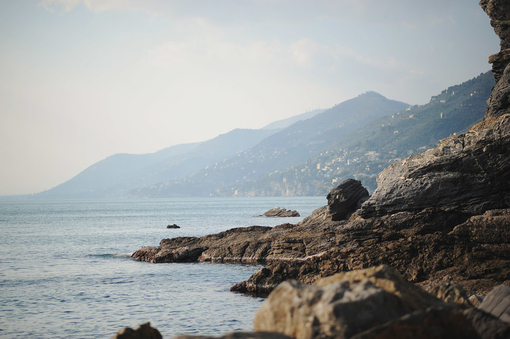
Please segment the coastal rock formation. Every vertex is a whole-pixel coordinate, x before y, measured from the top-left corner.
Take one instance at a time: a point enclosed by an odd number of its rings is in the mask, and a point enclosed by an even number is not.
[[[274,207],[263,214],[263,216],[268,217],[298,217],[301,215],[295,210],[288,210],[284,208],[278,207]]]
[[[293,280],[282,283],[272,292],[255,315],[254,326],[256,331],[267,331],[278,332],[299,339],[326,338],[503,338],[510,336],[510,325],[502,322],[486,313],[472,308],[468,309],[462,304],[447,303],[432,296],[413,284],[406,281],[395,271],[387,266],[381,266],[363,270],[341,273],[318,281],[314,286],[301,284]]]
[[[368,190],[362,186],[361,181],[352,179],[347,179],[332,190],[330,192],[327,196],[328,204],[325,206],[314,211],[312,215],[304,219],[300,224],[311,224],[326,221],[336,221],[345,220],[353,214],[369,196]]]
[[[414,155],[401,162],[392,165],[381,172],[378,178],[378,187],[373,194],[362,206],[358,214],[364,218],[375,217],[405,211],[416,212],[432,206],[447,211],[455,210],[468,215],[478,215],[490,209],[508,208],[510,204],[510,137],[510,113],[499,117],[486,120],[461,135],[442,140],[437,147],[422,154]]]
[[[134,259],[155,262],[166,262],[196,260],[249,262],[260,261],[268,264],[247,280],[233,286],[231,290],[247,293],[272,293],[256,318],[256,329],[260,331],[276,331],[295,338],[394,338],[427,338],[435,336],[439,338],[510,338],[510,325],[505,322],[509,303],[503,290],[496,293],[503,303],[490,303],[491,297],[487,297],[481,307],[494,315],[472,307],[472,303],[500,284],[510,285],[510,6],[510,2],[502,0],[482,0],[480,4],[491,18],[491,23],[501,40],[502,51],[491,58],[496,81],[484,120],[465,133],[442,140],[436,148],[394,164],[383,171],[378,178],[378,187],[368,199],[362,187],[354,180],[345,181],[328,195],[328,203],[298,224],[284,224],[273,228],[256,226],[234,229],[205,237],[164,239],[158,247],[146,247],[132,254]],[[387,264],[395,269],[410,285],[392,277],[387,268],[374,268],[370,271],[354,271]],[[415,292],[418,285],[432,295]]]

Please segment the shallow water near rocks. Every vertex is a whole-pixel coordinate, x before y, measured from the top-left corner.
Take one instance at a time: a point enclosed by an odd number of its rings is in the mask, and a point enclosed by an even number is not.
[[[110,338],[121,328],[127,326],[134,327],[148,321],[161,332],[165,339],[181,333],[192,334],[219,335],[229,331],[252,331],[252,320],[263,299],[229,292],[230,286],[247,278],[261,266],[255,265],[204,263],[182,264],[152,264],[130,260],[130,253],[144,246],[158,246],[160,239],[181,236],[200,236],[238,227],[255,225],[272,226],[287,222],[296,223],[315,209],[327,203],[325,197],[296,197],[292,198],[224,198],[76,201],[0,201],[0,338]],[[298,218],[266,218],[258,216],[276,206],[298,210],[302,215]],[[178,224],[181,229],[166,229],[167,224]]]

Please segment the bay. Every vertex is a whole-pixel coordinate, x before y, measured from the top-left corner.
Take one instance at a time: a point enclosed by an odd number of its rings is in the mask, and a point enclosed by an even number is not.
[[[204,263],[182,264],[152,264],[130,260],[130,253],[144,246],[158,246],[160,239],[181,236],[201,236],[237,227],[257,225],[272,226],[287,222],[296,223],[326,202],[324,197],[288,197],[282,198],[208,198],[78,201],[0,201],[0,338],[110,338],[121,328],[127,326],[134,327],[148,321],[167,338],[180,334],[220,335],[232,331],[248,331],[252,329],[253,314],[264,300],[230,292],[230,286],[247,278],[262,266],[258,265]],[[266,218],[258,216],[276,205],[301,212],[300,218]],[[181,229],[167,229],[166,225],[176,223]]]

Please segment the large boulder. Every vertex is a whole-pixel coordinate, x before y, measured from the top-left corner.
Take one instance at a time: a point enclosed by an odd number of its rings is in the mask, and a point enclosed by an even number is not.
[[[381,266],[364,270],[343,273],[318,281],[316,286],[305,285],[293,280],[282,283],[272,292],[255,315],[254,322],[255,331],[263,331],[278,332],[299,339],[324,338],[349,338],[356,334],[418,310],[425,309],[432,306],[444,306],[443,302],[403,279],[397,272],[387,266]]]
[[[254,320],[255,331],[269,331],[278,332],[297,339],[327,338],[386,339],[390,338],[409,339],[423,338],[466,339],[502,339],[510,337],[510,325],[492,315],[463,303],[446,302],[435,297],[413,284],[406,281],[394,270],[387,266],[380,266],[367,269],[341,273],[319,280],[314,286],[301,284],[293,280],[281,284],[272,292],[256,314]],[[457,290],[452,294],[459,295],[457,287],[447,283],[444,290]],[[493,296],[501,296],[501,292],[496,289]],[[507,299],[509,291],[505,290],[503,300]]]
[[[339,221],[348,219],[355,211],[359,209],[361,205],[369,196],[368,190],[362,186],[361,181],[353,179],[347,179],[339,185],[331,190],[327,196],[328,204],[313,211],[312,215],[304,219],[300,224],[308,224],[326,221]]]

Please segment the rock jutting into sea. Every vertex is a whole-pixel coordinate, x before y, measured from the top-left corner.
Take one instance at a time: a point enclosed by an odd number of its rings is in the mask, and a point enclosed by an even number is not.
[[[295,210],[288,210],[284,208],[278,207],[274,207],[263,214],[262,216],[269,217],[298,217],[301,215]]]
[[[464,133],[442,140],[437,147],[393,164],[381,172],[377,180],[377,188],[370,197],[359,181],[347,179],[327,195],[327,205],[317,210],[297,224],[285,224],[274,227],[255,226],[235,229],[202,237],[184,237],[162,240],[158,246],[143,248],[133,253],[132,259],[157,263],[203,261],[263,262],[267,264],[248,279],[233,286],[231,291],[270,295],[255,317],[255,331],[274,332],[297,338],[510,338],[507,310],[510,306],[510,294],[505,287],[510,284],[510,2],[503,0],[483,0],[479,3],[491,19],[491,24],[501,40],[501,52],[490,57],[496,82],[492,92],[484,119]],[[496,287],[501,285],[486,298],[478,309],[473,306]]]

